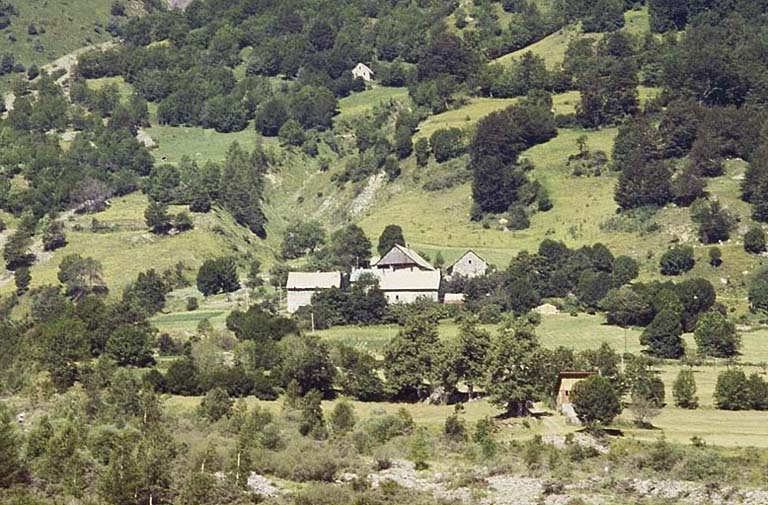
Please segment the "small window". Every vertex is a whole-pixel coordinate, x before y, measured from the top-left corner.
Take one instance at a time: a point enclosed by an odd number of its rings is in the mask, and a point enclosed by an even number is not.
[[[468,260],[468,263],[471,264],[472,264],[472,260]]]
[[[399,301],[399,295],[397,295],[396,294],[395,299]]]

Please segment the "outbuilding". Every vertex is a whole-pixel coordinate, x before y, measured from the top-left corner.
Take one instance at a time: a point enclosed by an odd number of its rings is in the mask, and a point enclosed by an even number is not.
[[[596,374],[596,372],[590,371],[561,371],[558,375],[556,388],[557,392],[557,405],[558,409],[562,409],[563,405],[571,405],[571,396],[573,388],[576,384],[589,377]]]
[[[294,313],[301,307],[310,305],[312,297],[316,292],[324,289],[337,288],[341,287],[341,272],[289,272],[286,288],[287,294],[287,312]]]
[[[446,272],[448,276],[458,275],[459,276],[470,278],[481,276],[486,274],[489,267],[487,262],[480,256],[472,250],[468,250],[460,257],[446,268]]]
[[[363,63],[358,63],[352,71],[353,78],[360,78],[367,82],[372,81],[374,73],[372,69]]]

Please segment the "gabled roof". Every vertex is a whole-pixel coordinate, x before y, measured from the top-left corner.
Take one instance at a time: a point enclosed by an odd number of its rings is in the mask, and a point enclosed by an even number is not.
[[[411,264],[425,270],[435,270],[433,266],[413,250],[396,244],[373,265],[378,268],[383,268],[394,265],[409,265]]]
[[[370,67],[365,64],[361,62],[359,62],[355,67],[353,70],[362,69],[367,71],[372,74],[376,73],[370,68]]]
[[[441,277],[440,271],[434,270],[403,269],[397,270],[360,269],[352,272],[351,278],[352,282],[356,282],[363,274],[371,274],[379,280],[379,286],[382,291],[435,291],[439,290]]]
[[[289,272],[286,287],[288,289],[300,290],[301,289],[321,289],[335,287],[339,288],[341,285],[341,272]]]
[[[467,255],[472,254],[487,264],[487,261],[481,256],[475,252],[473,250],[469,249],[450,264],[445,268],[449,269],[451,268],[462,259],[467,256]]]

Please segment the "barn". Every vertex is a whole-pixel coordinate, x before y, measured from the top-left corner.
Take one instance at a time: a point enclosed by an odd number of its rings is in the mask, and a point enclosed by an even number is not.
[[[341,287],[341,272],[289,272],[286,288],[287,294],[287,312],[294,313],[301,307],[310,305],[312,296],[317,292],[324,289],[337,288]]]

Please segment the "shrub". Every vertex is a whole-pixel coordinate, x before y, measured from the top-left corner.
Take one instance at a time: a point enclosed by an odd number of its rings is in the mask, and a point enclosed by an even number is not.
[[[186,306],[186,310],[189,311],[194,311],[198,309],[199,305],[197,297],[190,297],[188,298],[187,299]]]
[[[449,128],[435,131],[430,138],[430,144],[436,160],[439,163],[441,163],[457,157],[463,154],[465,150],[464,141],[464,135],[462,130],[458,128]]]
[[[488,416],[477,421],[473,435],[473,441],[479,445],[482,453],[485,458],[490,458],[497,452],[497,445],[493,436],[494,428],[495,428],[493,420]]]
[[[343,434],[351,431],[356,423],[356,418],[353,406],[348,402],[342,401],[336,404],[329,417],[330,424],[334,433]]]
[[[722,252],[718,247],[714,247],[709,249],[709,264],[714,267],[719,267],[722,263]]]
[[[717,408],[725,410],[742,410],[749,409],[749,393],[747,383],[747,378],[742,370],[732,369],[721,372],[718,376],[714,394],[715,403]]]
[[[698,406],[698,398],[696,395],[696,386],[693,371],[688,369],[684,369],[679,372],[677,377],[674,382],[673,387],[673,395],[676,406],[687,409],[696,409]]]
[[[744,236],[744,242],[743,247],[746,252],[754,254],[760,254],[766,251],[766,236],[762,229],[758,227],[752,227]]]
[[[692,269],[695,263],[693,251],[693,248],[689,246],[675,246],[664,253],[660,260],[661,273],[664,275],[670,275],[675,276],[686,272]]]
[[[507,215],[507,228],[511,230],[522,230],[530,227],[530,221],[526,209],[521,205],[514,205],[509,208]]]
[[[453,412],[455,413],[446,418],[444,426],[444,435],[450,440],[456,442],[465,442],[468,438],[467,429],[464,421],[458,414],[458,412]],[[457,404],[458,407],[461,404]]]
[[[572,400],[574,409],[582,422],[588,426],[609,425],[621,411],[621,405],[617,394],[611,382],[606,378],[596,375],[579,382],[575,385],[572,392]]]
[[[411,433],[415,426],[413,419],[408,411],[401,407],[396,414],[391,414],[373,418],[369,421],[366,429],[370,435],[377,443],[381,444],[385,443],[393,438]]]
[[[496,324],[500,323],[503,315],[501,307],[499,305],[490,303],[492,304],[486,304],[481,307],[478,313],[479,321],[483,324]]]
[[[211,422],[215,422],[223,417],[230,415],[234,402],[226,391],[222,388],[217,387],[210,390],[203,399],[198,407],[198,411],[201,416]]]

